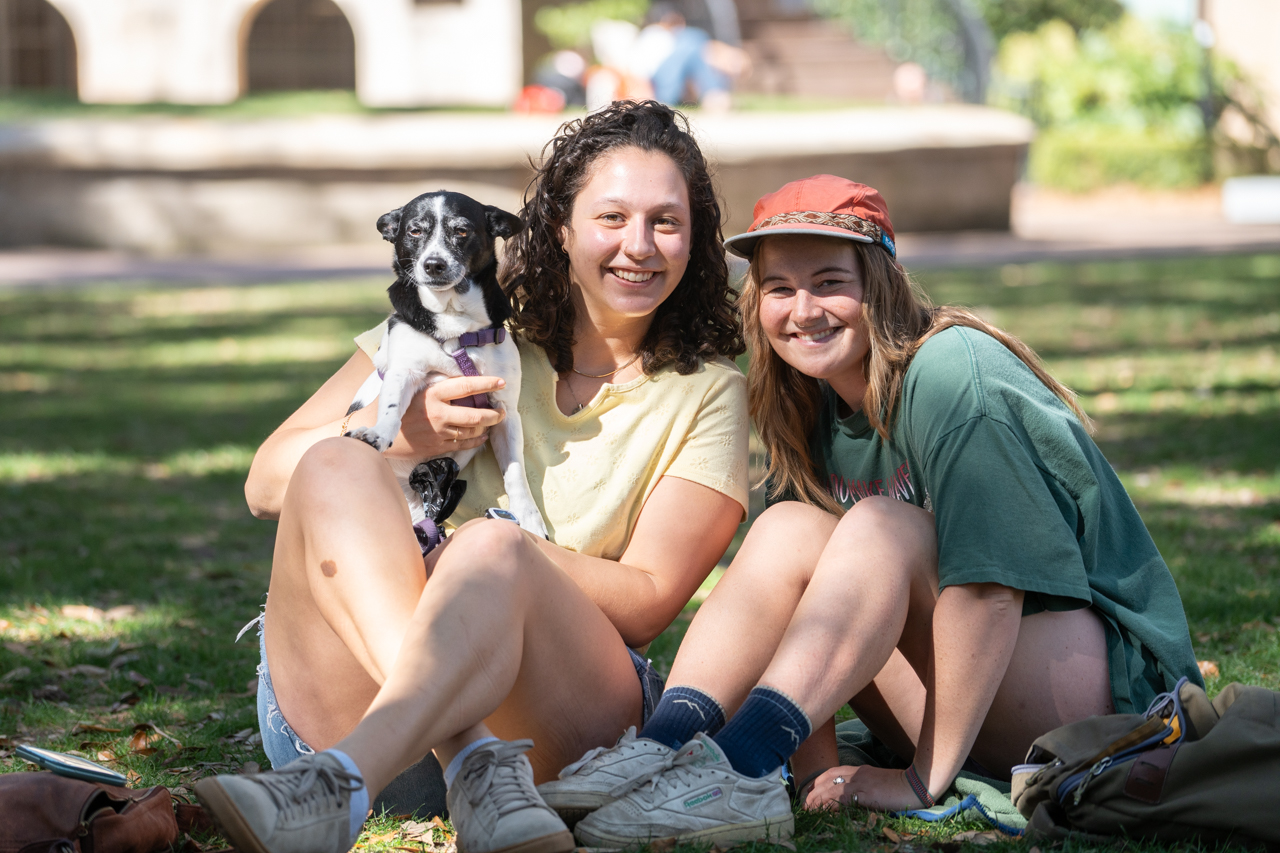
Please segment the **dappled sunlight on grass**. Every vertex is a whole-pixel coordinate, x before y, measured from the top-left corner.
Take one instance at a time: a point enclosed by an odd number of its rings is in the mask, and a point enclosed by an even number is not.
[[[11,750],[20,741],[81,753],[128,772],[132,781],[186,790],[201,775],[264,766],[250,689],[258,656],[253,633],[234,643],[237,630],[258,613],[268,581],[275,525],[251,518],[243,498],[243,479],[258,444],[353,352],[352,337],[384,319],[387,278],[236,287],[91,286],[72,289],[0,290],[0,406],[7,416],[0,444],[0,772],[24,769]],[[1097,441],[1125,483],[1182,591],[1197,657],[1218,667],[1208,681],[1211,695],[1234,679],[1280,690],[1280,255],[1149,262],[1021,265],[994,270],[930,271],[921,278],[936,302],[971,305],[1042,352],[1053,373],[1080,391],[1083,405],[1097,423]],[[955,833],[984,827],[952,822],[931,826],[855,810],[798,817],[799,853],[887,849],[886,827],[903,838],[898,849],[961,849]],[[685,631],[746,533],[744,524],[728,555],[647,655],[668,672]],[[393,816],[369,824],[361,849],[388,850],[420,842]],[[1026,844],[996,840],[990,849],[1028,850]],[[753,445],[753,478],[759,478],[762,453]],[[763,506],[759,490],[752,494],[753,517]],[[1088,848],[1067,842],[1061,853]]]
[[[83,453],[68,452],[42,453],[32,452],[0,453],[0,483],[23,483],[92,474],[110,476],[140,476],[150,479],[163,479],[171,477],[202,477],[215,473],[229,473],[246,474],[257,447],[224,445],[207,450],[185,451],[167,456],[160,460],[145,462],[135,458],[112,456],[101,452]]]

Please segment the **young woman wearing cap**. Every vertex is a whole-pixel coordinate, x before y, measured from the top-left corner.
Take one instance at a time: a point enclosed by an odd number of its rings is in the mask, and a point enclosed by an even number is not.
[[[741,304],[751,355],[748,398],[769,458],[769,507],[753,526],[734,562],[690,625],[656,714],[640,733],[564,774],[558,787],[588,789],[593,777],[645,780],[578,823],[578,840],[592,846],[670,835],[722,840],[786,835],[791,820],[775,776],[791,756],[809,808],[843,802],[892,811],[933,805],[964,766],[1006,779],[1036,736],[1094,713],[1139,712],[1183,675],[1200,682],[1176,585],[1122,486],[1092,440],[1071,392],[1048,375],[1027,346],[961,308],[932,308],[895,259],[893,233],[884,202],[875,190],[831,175],[789,184],[757,203],[753,228],[726,245],[753,263]],[[899,769],[837,765],[831,717],[848,700],[866,726],[900,757]]]

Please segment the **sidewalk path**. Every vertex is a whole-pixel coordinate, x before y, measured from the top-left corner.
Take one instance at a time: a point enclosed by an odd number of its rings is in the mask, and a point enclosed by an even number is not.
[[[1148,192],[1118,187],[1078,197],[1021,186],[1015,192],[1013,232],[972,232],[899,235],[900,257],[910,269],[987,266],[1045,261],[1079,262],[1101,260],[1280,251],[1280,225],[1237,225],[1227,222],[1221,212],[1219,191],[1213,187],[1181,192]],[[240,283],[390,275],[390,247],[386,244],[358,244],[292,254],[155,258],[112,251],[53,248],[0,250],[0,287],[113,280],[180,283]]]

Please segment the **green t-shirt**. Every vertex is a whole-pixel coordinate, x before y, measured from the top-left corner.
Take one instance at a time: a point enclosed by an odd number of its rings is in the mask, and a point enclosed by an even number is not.
[[[866,495],[879,494],[907,501],[933,512],[937,528],[939,589],[954,584],[991,582],[1026,591],[1023,615],[1093,606],[1102,617],[1107,638],[1113,701],[1117,712],[1143,712],[1156,694],[1172,688],[1182,675],[1202,685],[1180,598],[1168,569],[1117,476],[1073,413],[1011,352],[992,337],[971,328],[953,327],[934,336],[920,348],[907,370],[889,441],[883,441],[860,412],[841,418],[839,397],[824,384],[825,402],[810,446],[817,470],[839,502],[847,508]]]

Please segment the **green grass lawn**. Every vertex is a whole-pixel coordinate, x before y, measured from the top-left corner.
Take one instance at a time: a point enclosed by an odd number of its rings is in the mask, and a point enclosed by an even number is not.
[[[181,791],[202,775],[267,765],[257,738],[252,682],[257,655],[252,638],[233,643],[238,628],[256,615],[268,578],[274,525],[251,518],[241,497],[244,476],[256,445],[348,356],[354,336],[386,315],[385,280],[364,279],[316,284],[176,288],[137,284],[0,290],[0,610],[0,772],[27,769],[11,752],[20,741],[84,754],[123,769],[137,784],[164,784]],[[1077,389],[1098,426],[1097,439],[1128,487],[1180,585],[1198,657],[1215,662],[1221,676],[1207,679],[1211,695],[1231,680],[1280,688],[1280,255],[931,272],[922,278],[936,300],[969,305],[1038,348],[1055,374]],[[882,829],[919,834],[902,846],[919,848],[977,826],[877,819],[857,809],[841,815],[801,815],[796,843],[802,853],[878,849],[889,843]],[[371,822],[364,847],[428,849],[403,834],[394,818]],[[652,648],[660,665],[669,665],[695,603]]]

